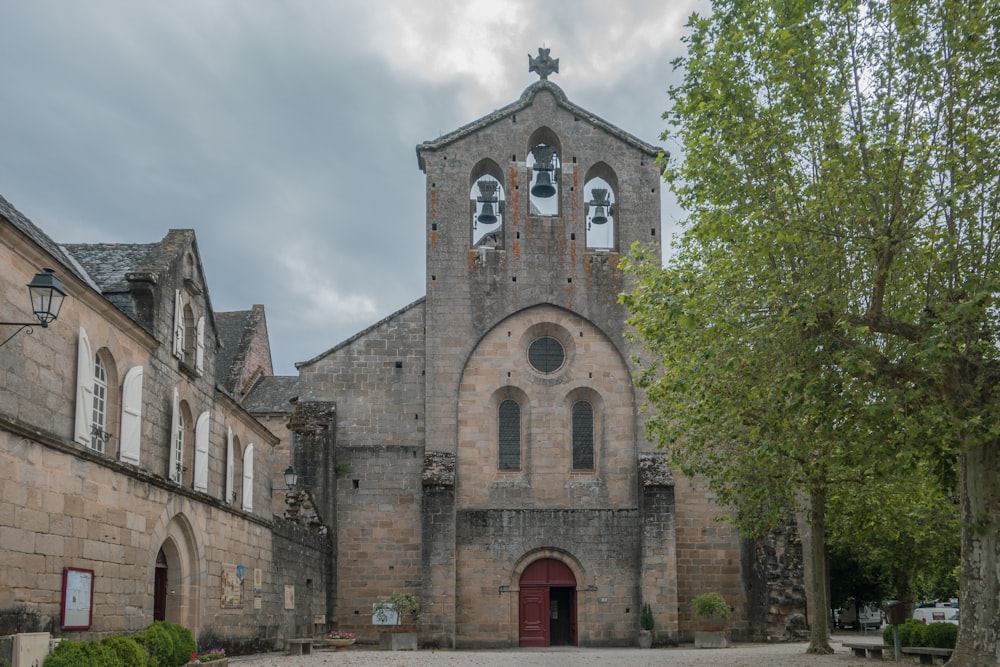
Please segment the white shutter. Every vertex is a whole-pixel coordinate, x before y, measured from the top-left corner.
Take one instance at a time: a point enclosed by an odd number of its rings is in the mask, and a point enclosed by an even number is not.
[[[232,427],[228,427],[227,433],[226,454],[225,495],[224,501],[227,503],[233,502],[234,482],[234,467],[235,463]]]
[[[184,351],[184,331],[183,300],[180,290],[175,290],[175,307],[173,323],[173,347],[172,351],[174,356],[183,359]]]
[[[175,386],[173,396],[171,416],[170,445],[170,451],[168,463],[168,477],[175,482],[180,483],[181,479],[181,472],[177,468],[176,462],[183,452],[178,452],[178,417],[180,408],[179,403],[179,392]]]
[[[254,480],[253,459],[254,446],[252,443],[247,445],[243,458],[243,473],[242,496],[242,510],[250,512],[253,510],[253,484]]]
[[[196,423],[195,438],[194,473],[194,489],[198,491],[207,492],[208,467],[209,455],[210,413],[206,410],[198,418]]]
[[[204,368],[204,337],[205,321],[204,317],[200,317],[197,323],[196,334],[196,359],[195,366],[197,374],[202,375]]]
[[[75,427],[74,440],[79,443],[89,447],[91,440],[91,428],[93,408],[94,368],[95,359],[85,330],[81,327],[79,331],[78,348],[78,365],[77,369]]]
[[[142,390],[144,371],[142,366],[136,366],[128,370],[124,380],[122,392],[122,410],[120,434],[120,460],[136,465],[140,464],[140,458],[142,406]]]

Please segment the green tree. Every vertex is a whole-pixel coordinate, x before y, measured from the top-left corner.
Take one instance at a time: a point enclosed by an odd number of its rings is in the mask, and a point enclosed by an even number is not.
[[[653,433],[693,470],[703,472],[745,512],[785,503],[797,493],[807,496],[814,538],[822,533],[828,491],[854,476],[881,480],[887,469],[908,470],[924,461],[946,473],[958,456],[962,546],[962,619],[953,665],[993,665],[1000,659],[1000,502],[1000,449],[997,246],[1000,160],[1000,5],[992,1],[904,0],[716,0],[711,16],[691,16],[680,85],[671,88],[666,139],[679,143],[682,160],[667,165],[665,176],[689,218],[668,267],[640,251],[627,266],[638,282],[624,300],[633,314],[632,323],[659,363],[640,378],[660,416],[650,422]],[[827,650],[826,643],[814,624],[810,651]],[[813,600],[826,599],[814,584]]]

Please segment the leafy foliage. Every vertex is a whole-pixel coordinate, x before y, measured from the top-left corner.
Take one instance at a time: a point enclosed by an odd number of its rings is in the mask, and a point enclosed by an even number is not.
[[[990,500],[1000,480],[1000,400],[1000,262],[996,261],[1000,238],[1000,140],[1000,61],[995,56],[1000,10],[995,2],[932,0],[714,0],[712,16],[691,15],[686,56],[676,61],[684,80],[671,89],[665,140],[679,144],[681,160],[666,164],[665,176],[688,216],[668,267],[661,269],[659,254],[637,248],[626,267],[637,282],[623,300],[654,362],[638,377],[650,403],[660,408],[649,424],[652,437],[664,444],[682,472],[704,474],[722,502],[738,508],[733,517],[745,531],[762,531],[806,495],[817,540],[809,545],[821,570],[827,503],[842,508],[841,490],[880,489],[887,479],[915,474],[952,496],[959,487],[966,530],[963,559],[997,553],[1000,517]],[[968,585],[991,565],[963,563],[962,602],[975,607],[974,619],[1000,618],[1000,591],[992,584]],[[983,623],[962,625],[965,648],[985,660],[1000,657],[999,632]],[[813,621],[810,650],[829,651],[824,615]],[[821,571],[809,593],[825,609]],[[959,452],[969,464],[956,475]]]
[[[122,660],[112,647],[96,641],[72,641],[64,640],[59,643],[53,651],[44,660],[43,667],[131,667]]]
[[[692,607],[695,615],[700,618],[706,619],[714,617],[723,620],[730,618],[730,608],[723,597],[719,594],[714,592],[709,592],[698,596],[693,599]]]
[[[937,648],[954,648],[956,644],[959,626],[948,623],[941,623],[939,622],[926,625],[923,638],[926,646]]]
[[[643,603],[640,614],[640,629],[647,631],[652,631],[654,627],[655,622],[651,606],[647,603]]]
[[[118,657],[125,667],[146,667],[149,662],[149,655],[145,649],[134,636],[117,635],[113,635],[103,639],[101,643],[111,649]]]

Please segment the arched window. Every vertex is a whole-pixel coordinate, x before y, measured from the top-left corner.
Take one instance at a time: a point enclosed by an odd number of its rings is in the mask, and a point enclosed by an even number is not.
[[[496,248],[503,247],[504,243],[503,234],[504,229],[505,199],[503,186],[497,178],[488,173],[474,181],[470,193],[470,198],[472,218],[472,245],[476,246]]]
[[[242,486],[242,510],[249,512],[253,512],[254,484],[254,451],[255,447],[253,443],[249,443],[246,448],[243,457]]]
[[[498,405],[498,469],[503,470],[519,470],[521,466],[521,415],[520,406],[515,400],[505,399]]]
[[[172,407],[172,413],[170,451],[167,471],[169,479],[179,484],[182,482],[184,469],[184,440],[186,424],[182,407],[180,403],[178,390],[174,388]]]
[[[528,150],[525,163],[528,168],[528,195],[529,207],[528,216],[556,216],[560,214],[561,178],[562,151],[558,136],[549,128],[544,126],[535,130],[527,142]]]
[[[90,448],[100,453],[105,453],[105,445],[109,435],[107,431],[108,405],[108,374],[107,367],[98,353],[94,359],[90,441]]]
[[[594,413],[592,405],[586,401],[576,401],[572,407],[572,470],[594,470]]]
[[[609,183],[602,178],[591,179],[585,186],[587,231],[586,236],[586,248],[601,249],[611,249],[616,247],[615,238],[615,219],[616,209],[615,192]]]
[[[184,343],[183,358],[186,363],[193,367],[195,362],[196,344],[197,339],[196,322],[193,310],[189,304],[185,304],[183,310]]]

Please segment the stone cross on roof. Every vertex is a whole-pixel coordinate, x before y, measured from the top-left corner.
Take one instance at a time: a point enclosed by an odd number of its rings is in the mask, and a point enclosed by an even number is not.
[[[537,72],[541,80],[547,80],[549,74],[559,72],[559,58],[553,59],[549,56],[550,49],[546,48],[538,48],[538,57],[532,57],[529,53],[529,72]]]

